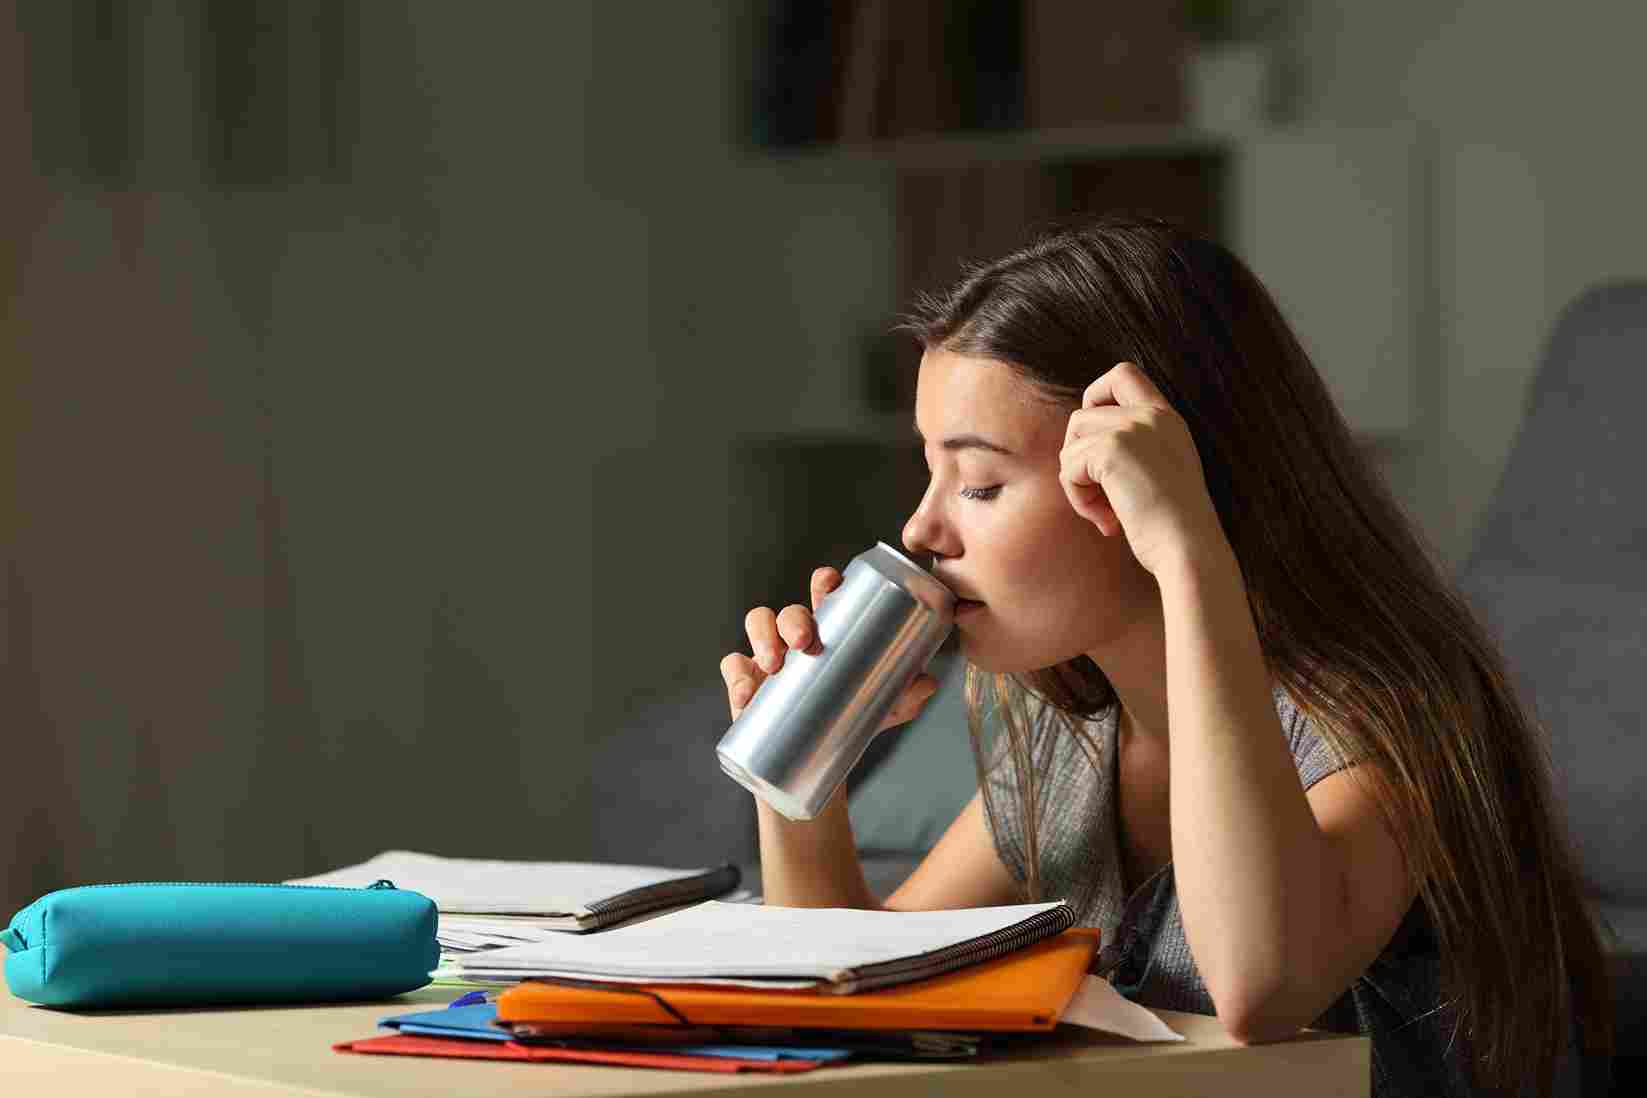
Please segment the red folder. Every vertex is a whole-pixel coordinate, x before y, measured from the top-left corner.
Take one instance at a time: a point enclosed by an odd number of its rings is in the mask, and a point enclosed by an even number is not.
[[[790,1073],[809,1071],[825,1065],[820,1061],[798,1060],[745,1060],[697,1055],[524,1045],[514,1042],[481,1041],[408,1035],[389,1035],[341,1043],[333,1046],[336,1051],[365,1053],[543,1062],[548,1061],[575,1062],[725,1073],[750,1072]]]

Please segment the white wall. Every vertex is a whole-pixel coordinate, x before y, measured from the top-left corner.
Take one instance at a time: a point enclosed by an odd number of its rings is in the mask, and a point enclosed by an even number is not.
[[[0,325],[7,412],[4,726],[16,781],[0,805],[0,905],[66,883],[118,878],[266,878],[320,869],[391,845],[502,856],[595,857],[609,811],[585,789],[591,759],[627,695],[685,679],[713,685],[732,608],[725,438],[739,429],[843,418],[851,384],[839,365],[863,319],[884,309],[884,202],[854,183],[811,182],[799,217],[786,168],[742,151],[738,101],[750,15],[746,5],[513,4],[503,13],[426,0],[366,10],[361,34],[361,140],[349,180],[213,193],[200,181],[179,7],[144,8],[146,156],[136,191],[116,195],[42,179],[31,169],[18,65],[1,65],[12,109],[1,112],[0,286],[11,296]],[[0,58],[27,56],[0,3]]]
[[[1437,232],[1439,404],[1418,480],[1428,486],[1422,507],[1433,537],[1454,561],[1463,556],[1504,461],[1544,339],[1562,305],[1596,280],[1647,273],[1647,155],[1639,75],[1642,43],[1647,41],[1647,5],[1594,0],[1563,4],[1511,4],[1488,0],[1365,4],[1354,0],[1301,0],[1287,46],[1299,78],[1290,117],[1300,123],[1372,124],[1411,117],[1434,127],[1438,145]]]

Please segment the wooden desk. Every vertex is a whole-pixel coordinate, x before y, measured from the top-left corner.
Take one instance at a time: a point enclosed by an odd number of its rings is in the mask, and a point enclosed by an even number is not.
[[[1160,1016],[1188,1040],[1171,1044],[1141,1044],[1086,1031],[1044,1046],[962,1064],[865,1063],[825,1068],[796,1076],[725,1075],[557,1063],[528,1064],[337,1053],[331,1044],[373,1035],[381,1017],[449,1002],[459,992],[435,987],[370,1005],[71,1013],[32,1006],[0,988],[0,1088],[6,1095],[144,1095],[347,1096],[471,1095],[645,1096],[689,1093],[746,1094],[765,1087],[805,1087],[809,1094],[901,1098],[921,1094],[1027,1097],[1032,1094],[1269,1097],[1278,1094],[1366,1097],[1370,1089],[1370,1043],[1365,1037],[1306,1032],[1284,1043],[1243,1047],[1231,1042],[1216,1019],[1161,1010]]]

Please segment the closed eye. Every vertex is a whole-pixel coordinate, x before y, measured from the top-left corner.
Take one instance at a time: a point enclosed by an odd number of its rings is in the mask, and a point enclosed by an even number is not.
[[[958,493],[964,498],[982,501],[990,500],[996,497],[1001,489],[1000,485],[981,488],[964,488]]]

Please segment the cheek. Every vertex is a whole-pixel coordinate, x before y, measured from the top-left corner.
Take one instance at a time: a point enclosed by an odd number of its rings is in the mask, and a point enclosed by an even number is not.
[[[1086,650],[1103,631],[1099,622],[1115,565],[1113,549],[1092,525],[1069,509],[1055,483],[1056,498],[1045,492],[1031,504],[1000,513],[986,536],[978,530],[968,544],[968,553],[988,562],[987,575],[978,575],[980,584],[990,581],[990,607],[971,629],[963,629],[972,662],[991,670],[1023,670],[1050,665]]]
[[[991,560],[998,573],[1031,588],[1056,577],[1047,570],[1063,573],[1074,568],[1080,561],[1093,559],[1094,552],[1090,537],[1097,530],[1072,510],[1056,478],[1037,478],[1034,482],[1023,485],[1010,507],[1004,507],[992,514],[988,536]]]
[[[1104,587],[1103,575],[1113,571],[1118,562],[1116,550],[1119,546],[1122,555],[1130,557],[1123,538],[1107,539],[1093,525],[1069,508],[1060,491],[1054,498],[1047,492],[1037,507],[1024,513],[1010,545],[1012,575],[1019,578],[1022,592],[1035,602],[1066,600],[1079,591],[1095,591]]]
[[[1131,620],[1142,603],[1153,591],[1153,579],[1137,562],[1123,537],[1106,538],[1090,523],[1069,511],[1070,522],[1058,516],[1034,529],[1012,551],[1013,605],[1007,608],[1026,631],[1036,634],[1049,649],[1088,649],[1109,635],[1115,627]]]
[[[1102,616],[1109,601],[1105,596],[1109,585],[1104,574],[1104,565],[1091,554],[1075,552],[1066,544],[1048,549],[1038,557],[1023,592],[1025,609],[1031,621],[1050,637],[1068,640],[1076,634],[1089,632],[1096,617]]]

